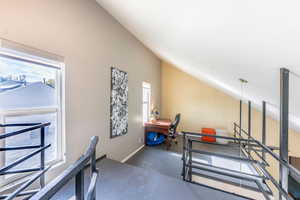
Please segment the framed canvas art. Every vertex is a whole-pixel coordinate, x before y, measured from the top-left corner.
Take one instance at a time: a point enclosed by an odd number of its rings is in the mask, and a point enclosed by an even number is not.
[[[111,92],[110,113],[110,137],[113,138],[119,136],[121,136],[127,134],[128,130],[128,76],[127,72],[118,69],[114,67],[111,67]]]

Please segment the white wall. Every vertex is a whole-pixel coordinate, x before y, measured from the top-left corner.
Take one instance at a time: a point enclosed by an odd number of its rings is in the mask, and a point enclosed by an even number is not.
[[[137,139],[143,138],[142,115],[142,81],[149,81],[152,85],[152,99],[158,107],[160,103],[160,60],[147,49],[93,0],[1,0],[0,5],[0,37],[63,56],[65,60],[66,70],[66,90],[65,94],[66,100],[66,153],[67,163],[53,171],[49,174],[57,173],[80,156],[84,151],[88,144],[91,136],[96,135],[100,137],[100,143],[97,150],[97,157],[106,154],[113,159],[120,160],[142,145]],[[116,66],[128,72],[129,76],[129,131],[126,136],[110,139],[109,123],[110,111],[110,66]]]

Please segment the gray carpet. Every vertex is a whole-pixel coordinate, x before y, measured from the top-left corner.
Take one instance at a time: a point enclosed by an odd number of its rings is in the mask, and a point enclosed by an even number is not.
[[[178,143],[176,146],[175,144],[171,146],[170,150],[167,151],[165,145],[163,144],[156,146],[147,146],[140,151],[128,160],[126,163],[131,165],[148,169],[152,169],[170,177],[181,178],[182,160],[181,161],[182,151],[182,142],[181,138],[178,138]],[[214,145],[198,143],[193,143],[193,148],[206,151],[238,156],[240,155],[239,148],[236,144],[231,144],[226,146],[222,145]],[[222,159],[206,155],[200,155],[194,153],[193,158],[201,160],[206,162],[210,164],[222,167],[226,167],[226,162]],[[239,165],[239,163],[233,163],[233,165]],[[227,165],[232,164],[227,162]],[[232,166],[229,167],[232,168]]]
[[[146,169],[147,170],[151,169],[156,171],[162,174],[173,178],[182,179],[181,175],[182,165],[181,155],[182,151],[182,142],[181,138],[178,138],[178,145],[173,144],[168,152],[164,144],[156,146],[147,146],[140,151],[126,162],[128,164]],[[251,164],[245,162],[230,160],[213,156],[201,155],[193,153],[193,159],[212,165],[238,171],[242,169],[242,171],[251,174],[257,174],[257,173]],[[224,154],[244,157],[244,154],[241,153],[238,145],[231,143],[227,145],[217,145],[198,143],[193,143],[193,148],[206,151],[220,153]],[[205,171],[195,169],[194,171],[211,177],[214,179],[220,180],[234,184],[243,187],[251,188],[255,190],[259,190],[257,186],[254,182],[247,181],[243,181],[239,179],[221,175]],[[269,190],[266,186],[264,190]]]
[[[97,163],[100,170],[100,179],[98,179],[97,188],[97,199],[110,200],[184,200],[242,200],[242,198],[229,194],[185,182],[162,174],[150,169],[146,170],[142,168],[132,166],[107,159],[105,159]],[[62,190],[51,199],[57,199],[61,200],[70,199],[74,194],[74,181],[71,181],[69,184],[62,188]],[[86,182],[88,179],[86,176]]]

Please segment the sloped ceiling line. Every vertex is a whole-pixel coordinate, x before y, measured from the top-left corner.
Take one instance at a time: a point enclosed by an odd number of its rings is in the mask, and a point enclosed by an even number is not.
[[[286,67],[296,73],[300,74],[300,12],[298,12],[300,1],[294,0],[281,1],[261,0],[244,1],[238,0],[229,0],[225,1],[215,0],[189,0],[185,1],[161,0],[142,1],[136,0],[97,0],[97,2],[138,39],[158,56],[197,78],[202,80],[236,98],[241,99],[239,78],[243,78],[249,81],[245,98],[251,100],[256,108],[261,109],[261,102],[264,100],[270,103],[268,107],[268,115],[276,119],[279,118],[278,109],[279,101],[280,67]],[[291,127],[300,132],[300,94],[297,87],[300,83],[300,80],[291,76],[291,84],[290,95]]]

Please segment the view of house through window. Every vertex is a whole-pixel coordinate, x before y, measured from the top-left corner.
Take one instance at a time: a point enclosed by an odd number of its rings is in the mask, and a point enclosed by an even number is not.
[[[61,159],[61,100],[61,71],[60,67],[48,67],[42,64],[36,64],[39,62],[29,62],[18,59],[3,57],[0,56],[0,123],[8,124],[23,123],[38,123],[51,122],[51,126],[46,128],[46,144],[51,144],[51,146],[46,152],[46,161],[49,163]],[[40,145],[40,130],[34,130],[29,133],[17,135],[6,139],[4,143],[0,143],[0,146],[11,147],[29,145]],[[7,165],[11,163],[22,156],[26,155],[35,150],[27,149],[29,150],[13,151],[6,151],[5,154],[1,154],[0,166]],[[38,154],[23,163],[13,169],[28,168],[39,164],[39,154]],[[3,131],[7,133],[25,128],[26,127],[7,127]]]
[[[143,124],[148,121],[149,121],[150,115],[150,105],[151,91],[151,87],[150,83],[144,82],[143,83]]]

